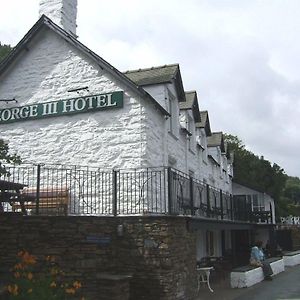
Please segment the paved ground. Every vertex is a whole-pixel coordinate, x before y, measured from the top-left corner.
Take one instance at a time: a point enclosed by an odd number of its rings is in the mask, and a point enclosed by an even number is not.
[[[216,283],[212,283],[212,288],[214,289],[214,293],[209,292],[205,286],[202,286],[199,292],[199,298],[196,300],[207,300],[205,299],[214,300],[261,300],[300,300],[300,266],[295,266],[297,267],[287,268],[286,271],[279,274],[274,277],[272,281],[264,281],[249,288],[237,289],[231,289],[229,285],[229,281],[223,281]]]

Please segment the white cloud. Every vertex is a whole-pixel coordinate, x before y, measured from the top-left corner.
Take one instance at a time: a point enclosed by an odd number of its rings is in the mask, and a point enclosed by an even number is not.
[[[221,130],[238,135],[253,152],[281,165],[289,174],[300,176],[300,163],[298,156],[300,145],[298,130],[300,126],[300,72],[300,9],[298,0],[283,1],[279,0],[198,0],[174,1],[118,0],[105,1],[91,0],[79,0],[78,29],[79,39],[105,59],[120,70],[172,63],[176,62],[180,63],[185,90],[197,89],[201,109],[209,109],[212,130]],[[0,42],[15,44],[29,29],[38,18],[38,0],[15,1],[0,0],[1,7],[0,16]]]

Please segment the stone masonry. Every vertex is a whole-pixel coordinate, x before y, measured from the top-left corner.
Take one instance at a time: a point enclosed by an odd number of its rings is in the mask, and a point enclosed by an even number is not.
[[[188,219],[179,217],[76,217],[71,216],[65,217],[25,216],[7,213],[1,215],[0,222],[1,231],[0,236],[0,278],[7,278],[8,271],[16,261],[16,255],[20,250],[25,249],[38,257],[54,255],[61,267],[71,279],[80,280],[83,284],[83,294],[89,299],[146,299],[183,300],[194,299],[196,291],[196,243],[194,234],[188,231]],[[120,293],[115,292],[119,289]]]

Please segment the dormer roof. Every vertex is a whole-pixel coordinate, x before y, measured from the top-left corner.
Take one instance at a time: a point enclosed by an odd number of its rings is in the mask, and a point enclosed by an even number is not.
[[[179,101],[185,101],[185,95],[180,71],[179,64],[170,64],[166,65],[148,68],[132,70],[129,70],[124,73],[128,78],[140,86],[144,86],[157,84],[172,83],[174,80],[175,88],[177,92]]]
[[[180,110],[192,110],[195,122],[200,122],[201,120],[201,119],[198,102],[197,95],[196,91],[186,91],[185,94],[186,101],[184,102],[180,102],[179,105]]]
[[[205,130],[206,136],[210,136],[211,134],[210,122],[209,121],[208,111],[200,111],[200,122],[198,122],[195,124],[197,128],[204,128]]]
[[[223,133],[221,132],[213,132],[212,135],[207,137],[207,146],[210,147],[220,147],[222,153],[226,152],[225,151],[225,146],[224,142]]]

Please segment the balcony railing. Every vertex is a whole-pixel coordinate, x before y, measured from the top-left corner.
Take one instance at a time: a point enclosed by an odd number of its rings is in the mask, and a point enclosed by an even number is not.
[[[240,209],[241,205],[235,205],[231,195],[177,170],[167,167],[123,170],[105,170],[98,168],[94,168],[74,166],[68,167],[60,165],[22,165],[7,167],[9,174],[1,177],[0,179],[24,184],[28,186],[21,192],[25,195],[32,195],[25,204],[28,214],[62,214],[62,208],[59,201],[64,201],[63,212],[70,215],[143,215],[150,214],[183,215],[222,220],[249,221],[257,222],[252,217],[251,212]],[[20,211],[20,206],[12,202],[2,202],[2,211]]]

